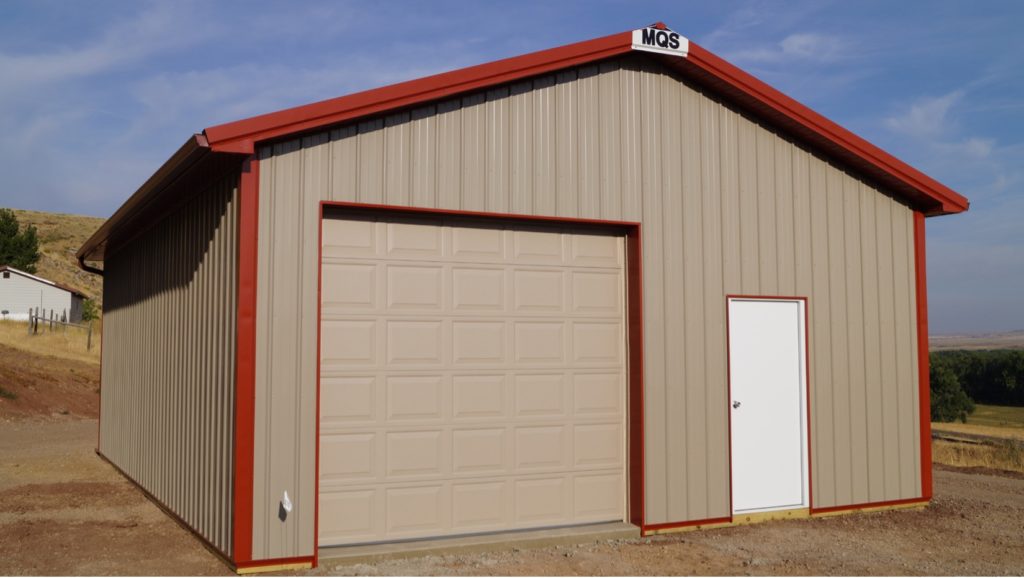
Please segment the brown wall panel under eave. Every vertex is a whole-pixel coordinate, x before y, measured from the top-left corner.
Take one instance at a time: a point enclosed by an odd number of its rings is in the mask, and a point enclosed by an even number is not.
[[[105,259],[100,447],[102,454],[224,555],[231,557],[232,549],[236,285],[238,242],[237,215],[237,172],[212,181],[210,187]]]

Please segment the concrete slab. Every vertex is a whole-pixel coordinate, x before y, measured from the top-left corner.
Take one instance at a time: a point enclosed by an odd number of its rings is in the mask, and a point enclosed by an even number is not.
[[[623,522],[606,523],[537,530],[518,531],[423,540],[366,545],[327,547],[319,549],[319,561],[345,564],[366,563],[389,559],[434,555],[462,554],[516,548],[520,549],[572,545],[607,540],[636,538],[640,536],[639,527]]]

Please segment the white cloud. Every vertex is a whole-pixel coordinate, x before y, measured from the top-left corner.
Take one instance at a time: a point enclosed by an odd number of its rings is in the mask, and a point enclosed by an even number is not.
[[[849,43],[841,37],[817,33],[796,33],[788,36],[779,41],[768,46],[736,51],[731,54],[731,59],[740,62],[763,63],[808,62],[815,63],[822,63],[833,62],[845,57],[849,52]]]
[[[964,140],[956,142],[943,144],[952,152],[962,154],[975,159],[984,159],[991,156],[995,148],[995,139],[976,137],[971,137]]]
[[[729,60],[740,63],[767,63],[774,64],[799,62],[812,63],[830,63],[847,57],[850,53],[850,43],[842,37],[818,33],[808,33],[793,33],[779,41],[766,46],[735,50],[726,54]]]
[[[949,110],[965,96],[963,90],[956,90],[947,94],[937,97],[924,97],[911,104],[904,112],[890,117],[885,120],[886,127],[897,133],[917,139],[933,139],[948,133],[951,129]]]
[[[193,44],[213,34],[211,27],[191,18],[192,11],[185,9],[178,3],[146,4],[146,9],[130,17],[115,21],[96,37],[78,46],[61,45],[57,50],[28,53],[0,53],[0,78],[5,79],[0,97],[34,93],[46,86],[107,72],[124,66],[141,62],[155,54],[179,49]]]
[[[838,37],[812,33],[802,33],[789,35],[779,43],[784,55],[820,61],[829,61],[841,56],[848,50],[847,42]]]

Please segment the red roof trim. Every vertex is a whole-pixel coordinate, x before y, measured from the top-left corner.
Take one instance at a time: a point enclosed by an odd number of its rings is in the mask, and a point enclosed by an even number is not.
[[[959,212],[967,210],[969,204],[967,199],[949,188],[818,113],[691,41],[686,61],[693,64],[724,82],[756,99],[760,103],[773,109],[799,124],[853,153],[895,177],[942,203],[944,212]]]
[[[204,132],[213,150],[252,153],[256,142],[355,119],[373,114],[427,102],[453,95],[497,85],[630,52],[632,39],[631,32],[624,32],[578,43],[492,62],[383,87],[208,128]]]
[[[384,87],[208,128],[205,134],[213,151],[253,153],[256,143],[436,100],[630,52],[633,34],[629,31]],[[881,179],[929,214],[957,213],[968,209],[968,200],[945,186],[691,41],[687,58],[658,57],[680,71],[705,76],[715,88],[743,99],[758,113],[839,154],[856,168]]]

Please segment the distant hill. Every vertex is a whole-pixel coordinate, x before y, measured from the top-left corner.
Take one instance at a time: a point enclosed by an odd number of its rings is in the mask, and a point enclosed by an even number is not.
[[[105,219],[96,217],[13,209],[21,226],[33,225],[37,228],[41,255],[36,274],[52,281],[77,289],[100,304],[102,300],[102,280],[99,276],[87,273],[79,268],[75,254],[85,241],[98,229]]]
[[[930,335],[929,340],[930,351],[935,351],[959,349],[963,350],[1024,349],[1024,330],[997,333],[949,335]]]

